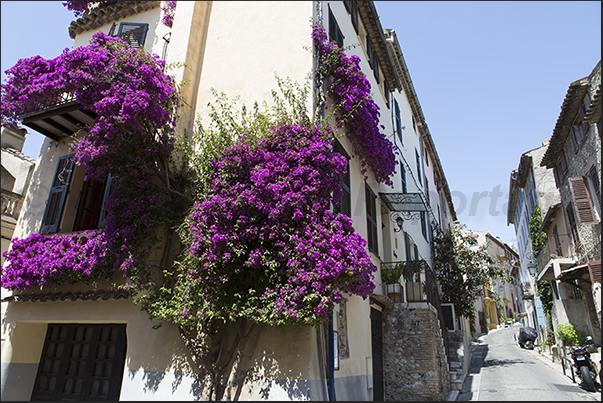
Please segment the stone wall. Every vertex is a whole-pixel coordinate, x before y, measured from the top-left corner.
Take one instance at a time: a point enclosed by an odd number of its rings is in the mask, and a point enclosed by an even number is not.
[[[383,321],[384,378],[385,388],[385,401],[445,401],[450,391],[450,379],[449,368],[436,310],[429,303],[419,302],[417,303],[397,303],[390,309],[384,310]]]

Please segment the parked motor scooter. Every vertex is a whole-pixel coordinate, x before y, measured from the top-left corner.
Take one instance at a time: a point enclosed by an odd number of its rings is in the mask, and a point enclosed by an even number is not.
[[[538,335],[536,329],[528,326],[519,329],[519,334],[517,338],[518,343],[521,348],[529,349],[530,350],[534,349],[534,342]]]
[[[588,348],[594,345],[592,337],[588,336],[583,346],[574,348],[567,354],[573,359],[572,369],[580,380],[580,385],[585,389],[592,392],[596,392],[595,384],[597,377],[597,370],[594,363],[592,362]]]

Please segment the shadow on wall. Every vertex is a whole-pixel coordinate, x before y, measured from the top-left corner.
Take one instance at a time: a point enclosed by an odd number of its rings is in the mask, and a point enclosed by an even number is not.
[[[313,359],[309,354],[313,328],[288,326],[283,328],[272,328],[268,326],[258,326],[247,343],[239,365],[242,370],[229,374],[229,385],[224,393],[223,400],[322,400],[322,383],[318,381],[309,381]],[[142,362],[134,363],[129,356],[127,367],[132,368],[127,375],[131,383],[141,385],[145,395],[152,397],[170,396],[165,383],[170,382],[172,398],[180,399],[184,393],[186,399],[206,400],[211,387],[203,369],[199,370],[192,360],[189,352],[182,342],[158,346],[149,345],[144,347],[144,351],[165,351],[171,349],[171,360],[162,361],[158,354],[146,354]],[[167,334],[150,338],[156,340],[174,340],[179,330],[176,326],[164,324],[160,329],[151,331],[165,331]]]
[[[320,396],[313,396],[313,384],[309,379],[308,373],[304,374],[311,366],[312,358],[309,354],[313,351],[309,345],[313,329],[308,327],[290,326],[279,328],[272,328],[268,326],[261,326],[250,341],[244,357],[245,370],[241,378],[226,397],[232,400],[276,400],[320,400]]]

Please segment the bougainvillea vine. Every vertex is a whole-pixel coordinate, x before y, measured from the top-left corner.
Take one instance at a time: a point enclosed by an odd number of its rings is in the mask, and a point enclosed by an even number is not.
[[[145,249],[141,246],[158,225],[165,225],[177,216],[176,209],[185,210],[183,199],[165,187],[154,183],[154,179],[165,177],[168,161],[173,148],[173,133],[178,96],[173,78],[163,72],[165,63],[156,56],[128,46],[122,40],[99,32],[94,35],[89,45],[65,51],[57,58],[48,60],[38,56],[20,60],[7,72],[8,78],[2,85],[2,103],[1,112],[3,125],[18,125],[20,115],[56,104],[65,93],[72,93],[80,105],[98,116],[89,128],[72,140],[72,150],[75,154],[77,164],[84,167],[88,178],[104,180],[111,173],[115,178],[113,191],[107,201],[106,227],[86,234],[86,244],[93,242],[109,247],[113,253],[106,253],[97,248],[88,248],[90,253],[78,255],[84,267],[102,266],[104,270],[120,267],[125,273],[134,274],[134,269],[144,267]],[[44,237],[34,234],[21,241],[23,248],[14,250],[10,256],[10,263],[3,271],[3,286],[13,288],[32,283],[32,278],[46,278],[43,283],[60,281],[40,261],[63,261],[73,255],[65,254],[68,244],[77,248],[82,239],[55,234]],[[15,252],[36,249],[39,256],[26,263],[29,253],[19,258]],[[83,273],[75,265],[73,271]],[[91,276],[85,273],[83,279]]]
[[[357,55],[347,56],[339,46],[328,39],[324,26],[318,21],[312,21],[312,37],[319,64],[316,74],[319,82],[330,82],[326,90],[326,94],[332,101],[338,126],[344,128],[347,137],[353,145],[355,153],[360,158],[363,175],[370,168],[373,172],[377,181],[392,186],[393,182],[390,177],[394,174],[397,162],[394,151],[394,146],[380,130],[379,117],[379,108],[372,98],[370,92],[371,88],[370,83],[359,67],[360,59]]]

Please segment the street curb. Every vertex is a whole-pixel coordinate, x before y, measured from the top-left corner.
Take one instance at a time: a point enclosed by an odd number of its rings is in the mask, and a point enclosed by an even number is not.
[[[470,343],[469,348],[469,366],[470,368],[472,363],[474,354],[477,349],[481,344],[483,342],[482,338],[488,334],[484,333],[481,333],[475,337],[475,340]],[[467,372],[464,376],[463,382],[460,390],[455,390],[450,392],[448,396],[447,401],[456,401],[460,394],[463,389],[465,381],[467,380],[467,376],[470,369],[468,367]]]

